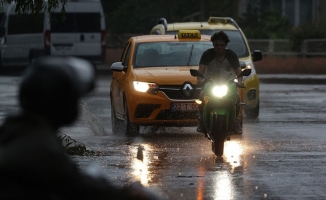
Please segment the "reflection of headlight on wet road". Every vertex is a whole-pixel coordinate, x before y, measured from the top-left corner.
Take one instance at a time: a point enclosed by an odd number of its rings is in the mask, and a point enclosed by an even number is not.
[[[234,193],[234,191],[231,178],[228,171],[224,171],[223,173],[219,173],[215,178],[215,183],[214,185],[216,189],[214,192],[214,198],[215,200],[224,199],[233,199],[232,197],[232,193]]]
[[[235,167],[241,166],[241,157],[243,154],[243,150],[242,146],[239,142],[231,141],[226,141],[224,144],[224,156],[226,160],[232,167],[232,169],[237,168]]]
[[[217,174],[214,181],[216,190],[214,192],[214,199],[234,199],[234,185],[232,176],[230,176],[229,171],[225,170]],[[241,157],[243,154],[243,150],[242,146],[239,142],[233,141],[226,141],[224,144],[224,153],[223,157],[225,161],[226,162],[231,165],[232,169],[231,173],[233,173],[233,170],[237,167],[238,167],[242,165],[241,161]]]
[[[132,175],[133,174],[137,180],[138,181],[145,186],[147,186],[149,181],[149,172],[148,170],[149,166],[149,161],[148,156],[146,150],[147,152],[150,148],[150,146],[146,144],[142,144],[143,154],[143,161],[139,160],[136,156],[134,156],[131,164],[132,164],[133,171]],[[134,148],[132,151],[132,155],[137,155],[138,148]]]

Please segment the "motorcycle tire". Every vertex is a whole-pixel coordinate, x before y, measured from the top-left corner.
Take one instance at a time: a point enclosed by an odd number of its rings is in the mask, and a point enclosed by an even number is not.
[[[212,134],[221,136],[221,137],[216,137],[215,137],[213,142],[212,143],[212,150],[216,156],[220,157],[223,155],[224,151],[224,144],[225,138],[223,137],[222,136],[225,134],[226,134],[227,129],[226,128],[226,120],[225,116],[221,116],[214,114],[213,117]]]

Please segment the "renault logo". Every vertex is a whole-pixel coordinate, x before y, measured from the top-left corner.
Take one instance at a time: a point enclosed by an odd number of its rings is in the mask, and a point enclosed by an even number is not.
[[[191,84],[189,83],[185,83],[187,84],[184,84],[183,88],[183,92],[186,97],[188,97],[192,96],[193,92],[193,88]]]

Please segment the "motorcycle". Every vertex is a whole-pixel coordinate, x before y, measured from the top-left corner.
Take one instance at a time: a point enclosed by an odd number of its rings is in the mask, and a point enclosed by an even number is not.
[[[203,115],[204,123],[207,132],[206,135],[212,143],[212,150],[216,156],[222,156],[224,151],[224,142],[231,137],[234,122],[237,116],[236,115],[237,98],[238,98],[237,92],[238,88],[245,88],[245,87],[237,83],[235,79],[229,79],[232,73],[228,72],[229,76],[222,75],[221,73],[213,78],[208,78],[203,75],[197,70],[191,69],[190,72],[192,76],[196,77],[200,77],[204,79],[204,84],[203,82],[204,89],[204,93],[201,99],[197,100],[197,104],[203,104]],[[251,69],[244,69],[236,78],[244,76],[249,76],[251,72]],[[241,102],[240,105],[244,105]]]

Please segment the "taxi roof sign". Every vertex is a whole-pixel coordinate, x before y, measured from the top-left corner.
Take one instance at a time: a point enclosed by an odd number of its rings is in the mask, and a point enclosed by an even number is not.
[[[219,23],[224,24],[228,24],[228,19],[227,18],[219,17],[209,17],[208,22],[210,24],[215,24]]]
[[[199,30],[179,30],[178,34],[178,38],[181,39],[201,39],[201,34]]]
[[[238,29],[240,29],[240,27],[238,25],[232,18],[228,17],[209,17],[208,22],[208,24],[212,24],[210,25],[217,24],[225,24],[223,25],[229,24],[234,26]]]

